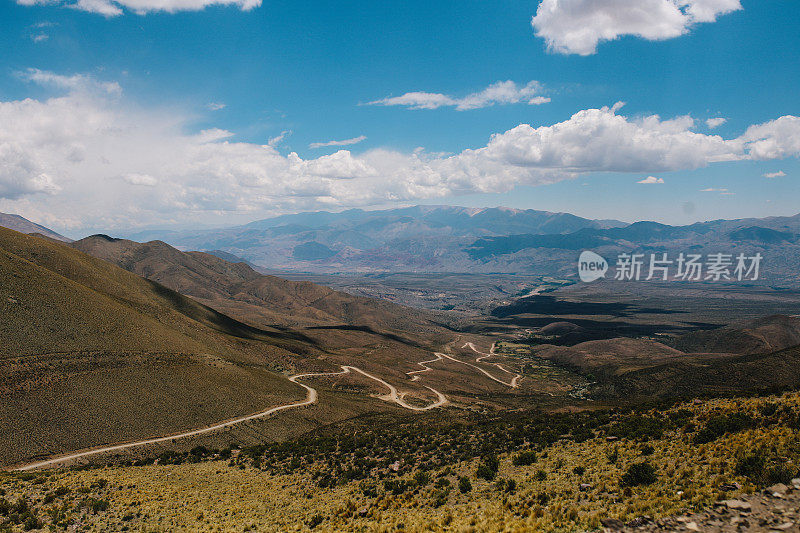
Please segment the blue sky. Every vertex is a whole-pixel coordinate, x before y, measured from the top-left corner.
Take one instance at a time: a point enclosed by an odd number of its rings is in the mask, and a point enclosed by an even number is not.
[[[184,1],[192,10],[159,11],[146,0],[96,0],[75,6],[69,1],[5,1],[0,6],[0,209],[19,213],[75,235],[98,229],[234,224],[288,211],[432,203],[546,209],[593,217],[685,223],[705,219],[794,214],[800,210],[800,127],[795,120],[771,121],[800,114],[800,7],[791,2],[767,0],[645,0],[653,8],[635,21],[626,16],[632,0],[608,0],[604,8],[612,20],[577,37],[569,31],[596,23],[597,0],[490,2],[275,2],[205,6],[205,0]],[[427,93],[404,101],[447,103],[431,110],[376,103],[417,91]],[[607,139],[593,147],[573,136],[594,126]],[[587,120],[571,119],[577,113],[614,106],[618,101],[626,104]],[[495,100],[481,92],[495,83],[513,81]],[[310,144],[362,139],[356,143],[310,148]],[[593,42],[592,37],[619,33],[615,40]],[[714,117],[727,119],[712,129],[705,121]],[[764,127],[746,139],[742,137],[753,124]],[[663,183],[637,183],[650,176]],[[729,7],[708,14],[715,4]],[[574,12],[558,12],[571,2]],[[548,130],[562,122],[561,134]]]

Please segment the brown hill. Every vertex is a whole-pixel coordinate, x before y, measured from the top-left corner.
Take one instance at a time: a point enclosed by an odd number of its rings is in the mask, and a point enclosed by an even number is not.
[[[601,371],[605,371],[618,374],[659,364],[687,355],[680,351],[660,343],[644,339],[622,338],[584,342],[571,347],[544,345],[534,348],[534,354],[552,361],[558,364],[571,367],[587,373]]]
[[[71,239],[63,236],[45,227],[30,221],[17,214],[12,214],[0,213],[0,226],[9,229],[22,233],[29,234],[39,234],[63,242],[71,242]]]
[[[356,326],[376,331],[396,333],[419,340],[445,332],[428,313],[379,300],[354,296],[309,282],[290,281],[277,277],[258,273],[244,263],[232,263],[210,254],[201,252],[182,252],[160,241],[142,243],[96,235],[71,243],[75,248],[115,264],[129,271],[150,279],[254,326],[307,327]]]
[[[800,347],[791,347],[773,353],[706,357],[689,357],[666,364],[662,364],[612,377],[599,388],[598,397],[625,398],[631,401],[706,395],[732,394],[746,392],[767,392],[800,387]]]
[[[734,325],[712,330],[699,331],[687,334],[677,338],[673,344],[678,349],[685,352],[700,352],[750,354],[773,352],[800,344],[800,318],[781,315],[773,315],[738,326]]]
[[[570,347],[541,345],[534,348],[534,354],[587,375],[591,374],[599,383],[594,393],[605,398],[636,400],[703,394],[715,394],[794,387],[800,384],[800,318],[781,315],[774,315],[740,325],[689,333],[671,340],[671,346],[648,339],[618,338],[580,343]]]
[[[170,433],[254,412],[269,406],[304,397],[304,391],[273,371],[297,363],[297,353],[316,353],[316,348],[300,335],[284,331],[252,328],[160,285],[64,245],[0,228],[0,372],[0,462],[7,464],[25,459],[94,445]]]

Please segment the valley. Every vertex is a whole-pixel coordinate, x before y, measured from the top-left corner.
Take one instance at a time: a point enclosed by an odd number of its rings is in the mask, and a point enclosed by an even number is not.
[[[238,497],[232,481],[259,491],[280,482],[305,495],[306,504],[294,509],[290,519],[297,529],[350,530],[387,520],[422,525],[403,510],[407,504],[422,509],[426,526],[446,530],[468,525],[494,528],[509,515],[488,503],[500,497],[518,521],[556,531],[565,524],[597,525],[612,516],[623,524],[646,512],[662,515],[685,509],[687,504],[643,492],[632,494],[612,478],[636,462],[634,451],[620,466],[581,480],[588,498],[565,518],[556,509],[572,498],[569,483],[545,500],[541,475],[567,480],[561,471],[587,454],[608,456],[636,448],[651,429],[640,418],[682,416],[688,408],[703,425],[705,405],[729,406],[717,397],[773,395],[771,402],[795,402],[792,391],[800,388],[800,293],[787,288],[669,282],[628,283],[608,280],[587,284],[541,275],[477,274],[321,274],[270,272],[204,252],[184,252],[158,241],[144,243],[98,235],[70,242],[0,229],[6,284],[0,299],[4,315],[0,392],[0,456],[9,474],[0,475],[4,492],[32,498],[30,512],[55,512],[27,482],[38,480],[53,493],[59,483],[75,486],[82,472],[101,472],[106,485],[87,489],[90,503],[74,502],[78,515],[64,509],[64,520],[102,527],[128,522],[148,528],[151,516],[169,517],[176,529],[191,528],[192,518],[148,502],[147,511],[123,497],[122,481],[145,471],[155,480],[168,472],[192,483],[211,467],[225,497]],[[426,452],[405,452],[393,445],[381,452],[346,451],[349,466],[332,466],[329,454],[307,449],[329,441],[362,443],[361,434],[373,439],[414,439]],[[656,433],[644,439],[665,447],[661,469],[694,437],[694,429],[682,426],[676,435]],[[430,454],[434,441],[465,430],[470,444],[455,456]],[[245,514],[268,529],[286,526],[277,515],[250,510]],[[723,468],[715,479],[734,479],[742,491],[762,482]],[[137,509],[133,515],[91,509],[91,500]],[[711,503],[721,493],[712,488],[694,493],[692,506]],[[542,457],[532,474],[522,466],[529,452]],[[630,502],[599,509],[591,501]],[[620,431],[630,423],[635,427],[614,446]],[[794,431],[790,420],[770,435]],[[712,476],[716,462],[692,476]],[[150,487],[146,499],[161,490]]]

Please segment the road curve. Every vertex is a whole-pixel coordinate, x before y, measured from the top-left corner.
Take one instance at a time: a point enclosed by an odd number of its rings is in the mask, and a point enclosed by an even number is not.
[[[410,410],[419,411],[424,411],[440,407],[448,403],[448,400],[445,395],[429,386],[424,386],[437,396],[437,400],[429,405],[424,407],[419,407],[411,405],[405,402],[395,387],[382,379],[375,376],[355,367],[349,366],[342,366],[342,368],[355,371],[386,386],[390,392],[386,397],[400,406]]]
[[[471,367],[479,371],[491,379],[499,383],[512,388],[518,388],[520,379],[523,377],[519,374],[514,375],[510,382],[504,381],[496,377],[484,369],[474,364],[460,360],[447,354],[441,354],[445,357],[451,360]],[[476,362],[480,362],[484,358],[494,355],[494,344],[493,344],[489,354],[486,354],[477,350],[473,343],[469,342],[463,345],[462,347],[469,347],[477,353],[482,354],[482,356],[476,359]],[[504,372],[510,374],[514,374],[499,363],[487,363],[495,366]]]
[[[338,375],[347,374],[349,370],[343,370],[339,372],[302,374],[293,376],[287,379],[306,389],[307,394],[305,400],[276,406],[264,411],[202,428],[168,436],[154,438],[122,444],[96,448],[88,450],[28,464],[15,468],[20,471],[31,470],[51,466],[72,460],[99,454],[123,450],[144,445],[155,444],[205,434],[245,422],[265,417],[277,412],[288,409],[310,405],[316,402],[318,397],[317,390],[297,381],[299,378]]]
[[[427,364],[443,360],[443,355],[439,353],[435,353],[436,359],[428,360],[416,363],[424,368],[422,370],[418,370],[412,371],[405,373],[411,377],[411,381],[416,381],[420,378],[417,374],[431,371],[435,370],[432,368],[427,366]]]
[[[316,403],[318,398],[317,390],[298,381],[299,379],[326,376],[343,375],[354,371],[380,383],[389,389],[388,399],[407,409],[417,411],[423,411],[439,407],[448,403],[447,398],[440,392],[430,387],[425,386],[437,396],[437,401],[425,407],[419,407],[408,404],[402,398],[395,387],[383,380],[356,367],[341,365],[342,371],[322,373],[308,373],[291,376],[288,380],[306,389],[306,400],[280,405],[258,413],[230,420],[210,426],[167,436],[148,439],[122,444],[100,447],[57,457],[16,467],[15,470],[24,471],[48,467],[73,460],[109,452],[119,451],[141,446],[159,443],[196,436],[212,432],[249,421],[266,417],[280,411],[310,405]]]

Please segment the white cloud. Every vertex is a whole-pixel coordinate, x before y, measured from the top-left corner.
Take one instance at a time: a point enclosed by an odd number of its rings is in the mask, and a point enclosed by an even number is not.
[[[353,145],[361,142],[367,139],[367,137],[361,134],[360,136],[348,139],[342,140],[336,140],[324,142],[317,142],[309,144],[309,148],[314,149],[323,147],[338,146],[342,146]]]
[[[308,209],[363,206],[441,198],[457,194],[506,192],[520,185],[534,186],[601,172],[626,172],[649,176],[668,171],[689,170],[721,161],[790,157],[800,155],[792,140],[800,134],[800,118],[785,117],[749,128],[742,137],[730,139],[694,132],[695,120],[690,117],[663,119],[657,116],[631,118],[618,114],[620,106],[582,110],[560,123],[536,127],[524,124],[492,136],[486,145],[450,155],[416,150],[412,154],[378,148],[356,156],[346,149],[318,158],[304,159],[294,152],[284,156],[276,148],[277,140],[266,145],[233,141],[233,132],[217,128],[187,133],[194,116],[173,110],[138,108],[121,95],[102,90],[85,90],[86,85],[101,84],[89,77],[62,76],[39,71],[35,77],[66,93],[44,100],[31,99],[0,101],[0,211],[23,212],[54,225],[113,229],[151,224],[222,223],[234,216],[252,218],[260,215]]]
[[[776,171],[778,172],[766,173],[762,175],[762,176],[766,178],[772,178],[785,177],[787,174],[783,171]]]
[[[123,180],[133,185],[149,186],[152,187],[158,185],[158,180],[154,177],[149,175],[132,173],[133,174],[128,174],[122,177]]]
[[[39,33],[35,34],[31,34],[31,40],[36,43],[39,43],[45,41],[49,39],[49,35],[45,33]]]
[[[761,160],[778,159],[800,155],[800,117],[787,115],[763,124],[750,126],[740,138],[749,154],[751,159]]]
[[[247,11],[260,6],[262,0],[78,0],[74,2],[70,0],[16,0],[19,5],[57,5],[111,17],[122,15],[126,10],[141,15],[153,12],[162,12],[173,13],[183,11],[199,11],[213,5],[232,6]]]
[[[22,72],[16,73],[20,78],[37,84],[42,86],[46,86],[64,90],[75,91],[101,91],[110,94],[119,94],[123,91],[117,82],[101,82],[90,76],[82,74],[76,74],[69,76],[56,74],[52,72],[30,68]]]
[[[727,119],[722,117],[714,117],[716,118],[711,118],[706,120],[705,122],[708,128],[713,129],[717,128],[717,127],[721,126],[727,122]]]
[[[216,111],[224,109],[224,108],[228,106],[224,103],[215,102],[211,102],[207,104],[206,103],[206,108],[212,111]]]
[[[661,40],[677,37],[688,32],[695,23],[714,22],[718,16],[742,9],[740,0],[542,0],[531,22],[537,35],[545,40],[550,51],[566,54],[590,55],[595,53],[600,42],[613,40],[626,35],[631,35],[650,40]]]
[[[513,104],[524,102],[530,105],[538,105],[550,102],[550,98],[539,95],[542,89],[538,82],[532,81],[519,88],[514,81],[499,81],[480,91],[461,98],[457,98],[440,93],[418,92],[411,92],[395,97],[389,97],[368,103],[368,105],[397,106],[403,106],[413,109],[436,109],[442,107],[455,107],[458,111],[477,109],[499,104]]]
[[[663,184],[665,183],[663,178],[653,176],[649,176],[641,180],[637,181],[637,183],[642,184]]]
[[[701,190],[701,192],[718,192],[723,193],[728,192],[728,188],[715,188],[709,187],[711,188],[706,188]]]
[[[284,130],[278,135],[269,139],[267,144],[271,147],[275,147],[279,145],[284,139],[292,133],[290,130]]]

